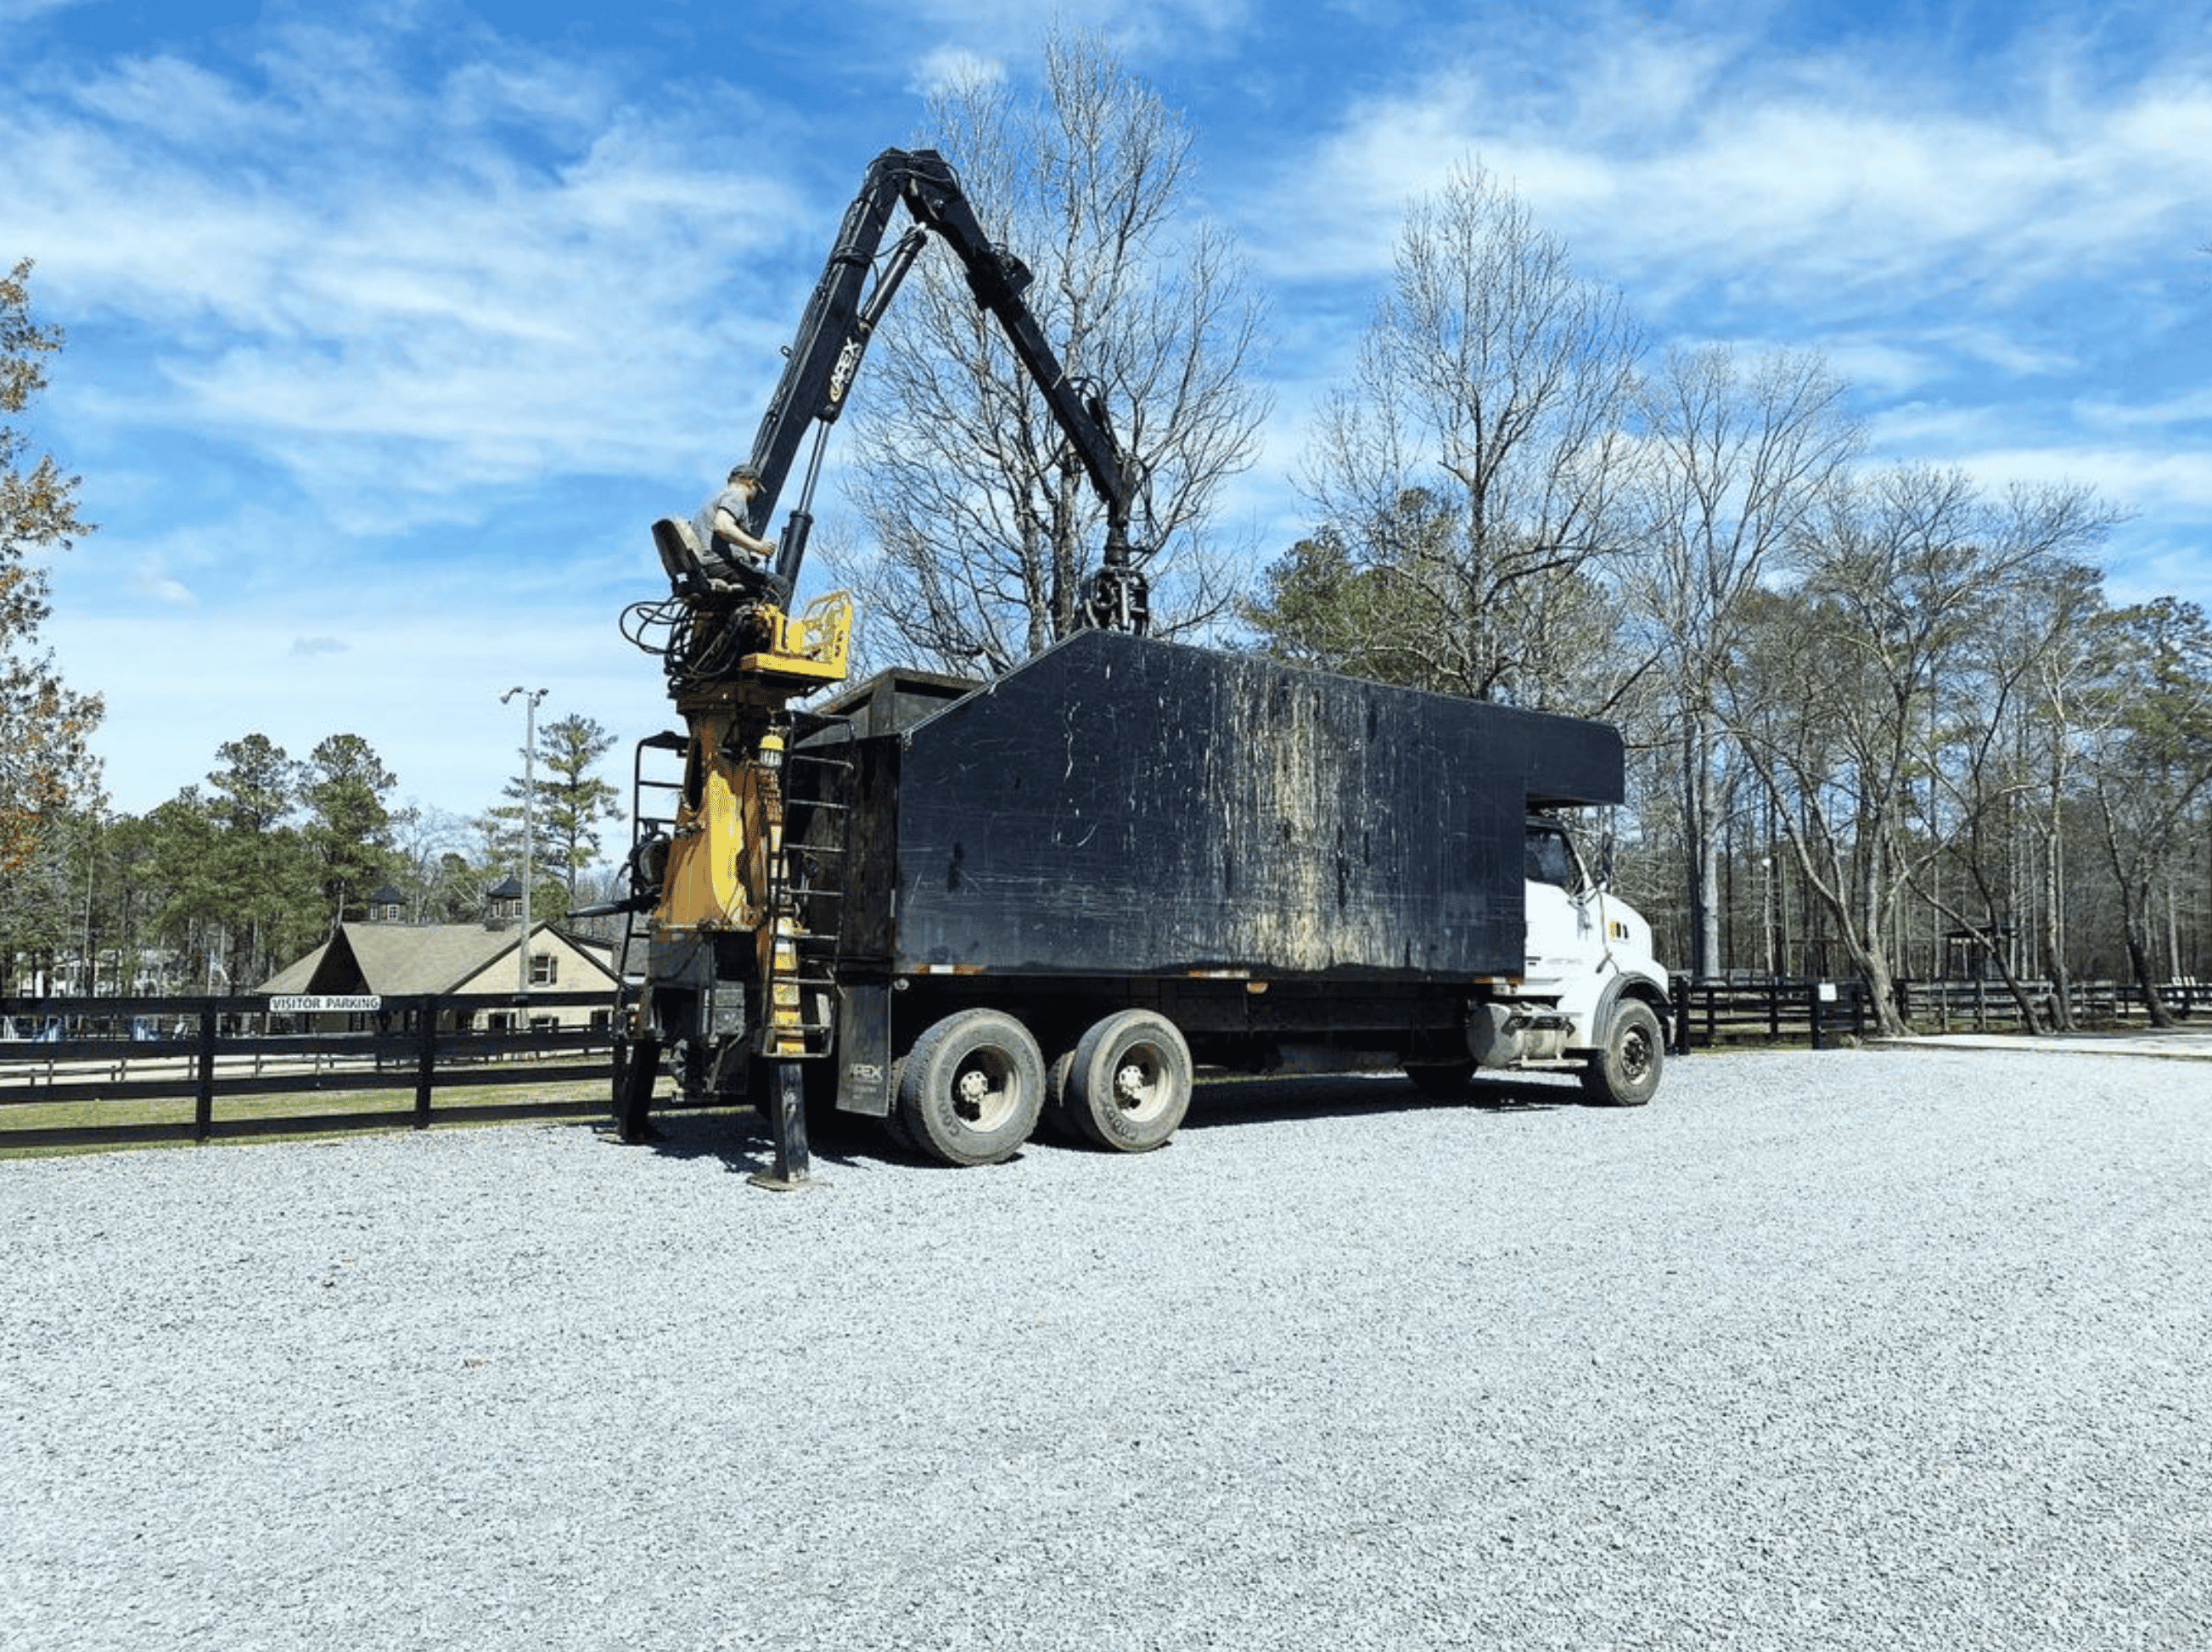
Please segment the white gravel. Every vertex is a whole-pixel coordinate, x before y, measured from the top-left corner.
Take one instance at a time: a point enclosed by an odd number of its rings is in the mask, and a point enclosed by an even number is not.
[[[1472,1106],[1425,1105],[1398,1079],[1285,1080],[1212,1090],[1166,1151],[1127,1158],[1039,1145],[1005,1167],[955,1173],[861,1153],[817,1151],[822,1190],[779,1196],[746,1185],[765,1145],[737,1120],[683,1120],[660,1149],[622,1149],[585,1127],[518,1127],[0,1163],[0,1642],[10,1648],[2184,1648],[2212,1637],[2212,1066],[2038,1054],[1887,1051],[1694,1056],[1643,1112],[1583,1109],[1568,1086],[1514,1084]]]

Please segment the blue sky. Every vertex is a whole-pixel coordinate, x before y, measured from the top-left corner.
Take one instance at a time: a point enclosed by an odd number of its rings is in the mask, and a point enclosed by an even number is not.
[[[361,733],[399,774],[401,797],[471,813],[518,767],[520,684],[550,689],[541,716],[584,712],[629,741],[670,721],[656,664],[617,635],[618,610],[665,589],[646,531],[747,452],[778,358],[867,159],[917,137],[927,88],[958,66],[1034,82],[1048,21],[1099,30],[1195,132],[1199,205],[1236,232],[1268,309],[1273,421],[1229,525],[1272,556],[1304,522],[1293,479],[1314,400],[1340,373],[1382,282],[1406,204],[1472,157],[1513,185],[1590,276],[1620,288],[1655,340],[1816,347],[1852,385],[1877,457],[1960,465],[1995,487],[2016,477],[2084,483],[2131,514],[2108,549],[2112,595],[2212,600],[2212,38],[2203,0],[2161,4],[1286,3],[848,0],[831,8],[574,0],[460,4],[0,0],[0,258],[35,258],[34,304],[70,335],[32,434],[76,473],[97,532],[58,564],[52,641],[75,686],[107,696],[100,750],[114,807],[140,813],[204,775],[220,742],[260,731],[301,756],[326,733]]]

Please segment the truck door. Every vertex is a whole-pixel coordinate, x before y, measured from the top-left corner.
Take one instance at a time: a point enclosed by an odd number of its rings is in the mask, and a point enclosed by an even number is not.
[[[1526,928],[1524,992],[1544,994],[1558,993],[1571,976],[1589,975],[1602,949],[1594,915],[1583,895],[1580,869],[1565,831],[1554,823],[1532,820],[1528,825],[1524,863]]]

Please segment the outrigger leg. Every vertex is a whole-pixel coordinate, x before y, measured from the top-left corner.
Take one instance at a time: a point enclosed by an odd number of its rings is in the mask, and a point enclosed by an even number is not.
[[[629,1042],[623,1060],[618,1065],[615,1085],[613,1118],[618,1140],[633,1145],[648,1139],[652,1133],[649,1120],[650,1105],[659,1074],[660,1047],[658,1038],[641,1038]]]
[[[790,1060],[764,1062],[762,1076],[769,1081],[765,1101],[774,1142],[774,1162],[770,1170],[755,1173],[749,1179],[753,1185],[778,1191],[796,1191],[818,1185],[811,1177],[805,1118],[804,1063]]]

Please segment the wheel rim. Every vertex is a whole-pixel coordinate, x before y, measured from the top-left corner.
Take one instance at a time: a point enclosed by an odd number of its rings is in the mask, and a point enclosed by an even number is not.
[[[1649,1036],[1640,1026],[1628,1029],[1623,1039],[1620,1052],[1620,1066],[1625,1077],[1632,1083],[1640,1082],[1649,1074],[1652,1061],[1652,1047]]]
[[[1142,1045],[1125,1053],[1115,1070],[1111,1096],[1115,1108],[1133,1118],[1142,1119],[1157,1113],[1165,1102],[1164,1063],[1158,1050]]]
[[[995,1051],[979,1050],[962,1062],[952,1084],[952,1109],[965,1124],[979,1131],[988,1132],[1004,1126],[1013,1116],[1017,1105],[1016,1080],[1012,1062]]]

